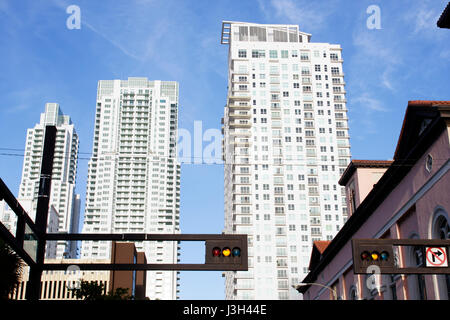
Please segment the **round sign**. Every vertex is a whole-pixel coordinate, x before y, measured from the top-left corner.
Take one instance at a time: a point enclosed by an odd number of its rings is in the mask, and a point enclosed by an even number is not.
[[[445,247],[428,247],[426,251],[426,258],[427,266],[434,266],[441,267],[446,266],[448,265],[447,260],[447,256]]]

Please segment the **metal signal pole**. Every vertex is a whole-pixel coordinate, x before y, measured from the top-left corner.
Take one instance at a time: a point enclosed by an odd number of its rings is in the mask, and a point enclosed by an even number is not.
[[[41,278],[45,256],[46,240],[46,236],[49,205],[51,186],[51,178],[53,166],[55,143],[57,130],[55,126],[46,126],[43,149],[39,187],[35,223],[37,235],[36,265],[30,267],[29,278],[26,293],[26,300],[39,300],[41,289]]]

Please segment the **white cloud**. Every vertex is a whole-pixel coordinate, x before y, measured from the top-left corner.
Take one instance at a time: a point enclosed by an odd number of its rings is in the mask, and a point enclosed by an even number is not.
[[[370,94],[366,92],[366,93],[351,99],[351,104],[353,107],[358,109],[358,107],[365,109],[369,111],[386,112],[390,110],[385,107],[381,101],[370,96]]]
[[[407,24],[412,24],[413,28],[413,35],[419,34],[425,36],[435,36],[438,30],[436,24],[439,18],[442,11],[435,7],[433,9],[432,6],[436,3],[425,0],[418,3],[420,4],[415,5],[404,14],[403,19]]]
[[[139,61],[143,61],[143,59],[135,54],[126,49],[126,48],[117,41],[113,39],[104,33],[99,31],[84,19],[84,21],[82,18],[81,24],[82,22],[82,26],[88,27],[88,29],[89,29],[107,41],[122,52],[123,53],[129,57]]]

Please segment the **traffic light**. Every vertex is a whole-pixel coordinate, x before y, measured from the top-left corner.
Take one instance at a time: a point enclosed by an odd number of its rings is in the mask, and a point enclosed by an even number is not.
[[[375,250],[371,252],[367,251],[363,251],[361,254],[361,260],[366,261],[378,262],[389,261],[387,260],[391,257],[390,256],[389,252],[385,251],[380,252],[376,250]]]
[[[357,240],[354,239],[352,242],[353,250],[353,262],[355,273],[367,273],[367,268],[374,265],[380,268],[380,271],[387,271],[394,268],[394,256],[393,252],[392,245],[383,244],[377,243],[375,239],[371,239]]]
[[[220,247],[214,247],[212,251],[212,256],[214,257],[218,257],[222,256],[224,257],[228,257],[232,256],[233,257],[240,257],[241,253],[241,248],[239,247],[235,247],[231,250],[229,247],[225,247],[221,249]]]
[[[246,237],[239,239],[234,239],[230,237],[230,239],[216,240],[206,240],[205,264],[212,265],[220,265],[223,269],[221,270],[247,270],[248,262]]]

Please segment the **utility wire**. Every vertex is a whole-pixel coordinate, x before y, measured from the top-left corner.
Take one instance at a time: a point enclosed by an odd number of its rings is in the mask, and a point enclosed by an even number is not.
[[[246,163],[238,162],[231,162],[227,163],[221,158],[190,157],[185,158],[183,157],[180,158],[176,157],[160,156],[152,155],[161,159],[172,160],[176,160],[180,162],[180,164],[185,164],[198,165],[202,164],[213,165],[257,165],[290,166],[303,165],[308,165],[306,161],[300,162],[292,162],[292,160],[284,160],[289,163],[283,163],[279,164],[264,162],[250,162]],[[24,158],[26,156],[24,154],[0,152],[0,156],[20,157]],[[403,167],[407,166],[411,167],[415,164],[399,164],[393,163],[389,166],[394,166]],[[122,157],[146,157],[149,155],[129,155],[123,154]],[[0,148],[0,150],[25,151],[22,149],[4,148]],[[76,160],[90,160],[94,159],[93,157],[89,158],[83,157],[77,157]],[[433,158],[434,162],[446,161],[450,159]],[[326,161],[318,160],[320,164],[315,164],[316,166],[327,165],[333,165],[331,164],[322,164]],[[69,157],[61,157],[55,156],[55,159],[72,159]],[[133,160],[133,163],[145,163],[148,161],[139,161]],[[161,160],[152,160],[148,162],[161,162]],[[249,155],[240,155],[238,154],[233,156],[239,156],[244,157]],[[412,161],[416,161],[419,159],[406,159]],[[338,164],[335,164],[335,166],[340,167],[345,167]],[[194,162],[199,159],[203,162]],[[404,159],[397,159],[398,162]],[[91,153],[82,153],[85,154],[93,154]],[[327,172],[334,172],[332,171],[324,171]],[[102,156],[109,156],[106,154]]]

